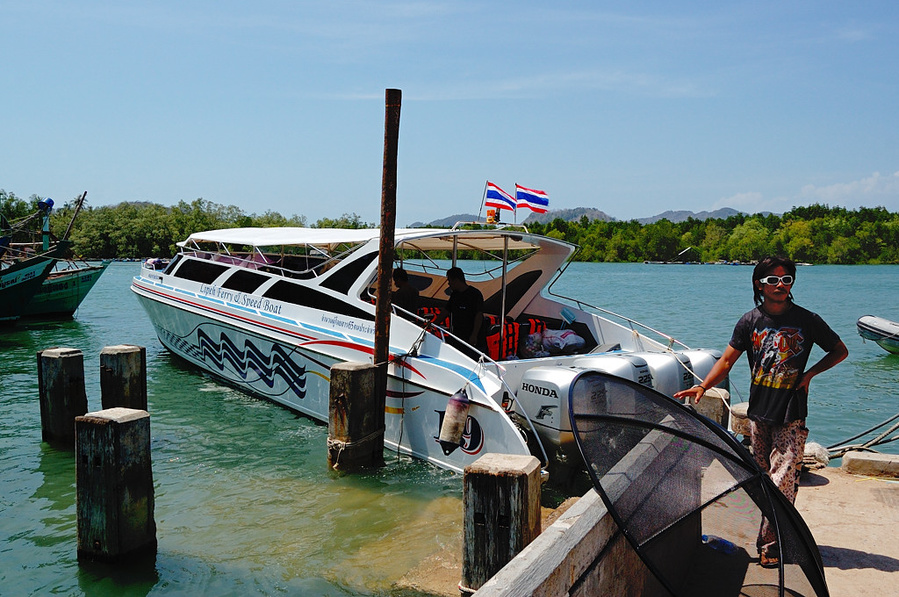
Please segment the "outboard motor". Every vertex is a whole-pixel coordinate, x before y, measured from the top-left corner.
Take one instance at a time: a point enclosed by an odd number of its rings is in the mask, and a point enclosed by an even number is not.
[[[692,365],[692,369],[696,377],[692,379],[689,385],[699,384],[708,374],[711,370],[713,366],[722,355],[721,350],[695,349],[681,351],[689,358]],[[725,379],[719,386],[729,391],[729,380]]]
[[[690,387],[694,384],[690,357],[682,353],[668,352],[648,352],[639,354],[647,361],[653,380],[653,388],[664,395],[671,397],[675,393]]]
[[[646,361],[638,356],[626,354],[605,354],[574,359],[571,367],[549,366],[535,367],[524,373],[516,394],[515,409],[519,415],[527,414],[548,453],[559,450],[569,457],[580,458],[571,429],[568,413],[568,401],[570,386],[575,377],[585,369],[598,370],[651,387],[652,378]]]

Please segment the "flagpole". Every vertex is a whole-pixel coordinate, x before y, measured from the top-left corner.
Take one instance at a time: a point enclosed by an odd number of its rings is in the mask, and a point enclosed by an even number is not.
[[[517,225],[517,213],[518,194],[517,190],[519,184],[515,183],[515,206],[513,209],[513,225]]]
[[[488,181],[485,181],[484,191],[483,191],[481,204],[479,208],[478,216],[477,217],[477,221],[479,222],[481,215],[483,209],[485,205],[487,190]]]

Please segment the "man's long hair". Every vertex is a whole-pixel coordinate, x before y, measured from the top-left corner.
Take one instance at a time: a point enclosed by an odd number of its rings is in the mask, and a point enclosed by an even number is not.
[[[796,279],[796,263],[787,258],[779,256],[769,256],[758,262],[753,271],[752,278],[752,282],[754,297],[754,301],[757,306],[761,305],[764,299],[761,292],[758,288],[756,282],[769,275],[772,270],[778,267],[783,267],[794,279],[794,284]],[[793,301],[792,293],[790,291],[789,299]]]

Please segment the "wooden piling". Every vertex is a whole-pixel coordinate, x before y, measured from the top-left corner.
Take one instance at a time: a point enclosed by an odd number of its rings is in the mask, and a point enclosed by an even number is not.
[[[463,484],[463,507],[464,511],[462,581],[459,588],[466,592],[477,590],[541,533],[540,505],[541,489],[540,463],[534,456],[487,454],[465,468]]]
[[[742,435],[747,439],[749,439],[751,435],[751,425],[747,415],[748,407],[748,402],[738,403],[739,404],[732,405],[730,413],[730,425],[734,433]]]
[[[693,405],[696,412],[712,420],[726,428],[728,423],[729,416],[730,396],[729,392],[723,388],[713,387],[707,390],[698,404]]]
[[[132,345],[116,345],[104,347],[100,354],[100,379],[102,408],[107,409],[119,407],[141,410],[148,410],[147,393],[146,360],[146,347]]]
[[[77,554],[79,560],[118,562],[137,553],[156,551],[156,527],[154,517],[154,494],[150,450],[150,419],[147,411],[123,408],[112,408],[79,416],[75,419],[76,437],[76,472]]]
[[[378,378],[386,368],[367,363],[348,362],[332,365],[329,395],[328,466],[336,470],[349,471],[383,464],[384,424],[384,402],[378,391]]]
[[[56,347],[37,352],[37,360],[42,436],[43,441],[72,449],[75,441],[75,418],[87,412],[87,401],[82,351],[77,349]]]

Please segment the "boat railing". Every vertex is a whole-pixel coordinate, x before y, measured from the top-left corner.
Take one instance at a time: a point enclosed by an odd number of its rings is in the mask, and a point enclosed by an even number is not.
[[[628,328],[633,333],[639,336],[644,336],[653,341],[666,346],[670,350],[676,345],[684,349],[691,348],[683,342],[669,335],[643,323],[612,311],[586,302],[578,299],[555,293],[549,292],[551,296],[569,304],[584,312],[590,313]]]

